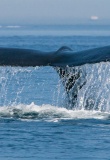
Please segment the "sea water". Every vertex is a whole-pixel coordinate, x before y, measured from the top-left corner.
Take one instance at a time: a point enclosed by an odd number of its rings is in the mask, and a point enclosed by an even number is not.
[[[95,159],[110,160],[110,84],[110,62],[102,62],[100,63],[91,65],[87,64],[80,67],[86,74],[85,79],[86,83],[78,93],[76,105],[70,108],[67,104],[68,101],[64,86],[62,85],[62,81],[54,68],[50,67],[38,67],[40,66],[32,67],[0,67],[0,160],[13,160],[26,159],[31,160],[35,159],[42,160],[54,159],[77,160],[91,160]],[[78,25],[72,26],[24,26],[1,26],[0,31],[0,47],[9,47],[33,49],[45,51],[53,51],[57,50],[62,46],[67,46],[73,49],[73,51],[78,51],[98,47],[110,45],[110,26],[82,26]]]

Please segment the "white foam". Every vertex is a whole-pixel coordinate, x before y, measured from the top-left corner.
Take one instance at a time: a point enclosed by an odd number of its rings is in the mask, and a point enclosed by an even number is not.
[[[54,106],[48,105],[48,104],[40,106],[36,105],[33,103],[29,104],[31,105],[18,104],[20,105],[6,106],[0,107],[0,117],[17,118],[23,120],[45,120],[50,121],[57,122],[62,119],[72,119],[70,120],[79,119],[105,119],[109,118],[110,114],[109,112],[94,111],[80,110],[69,110],[65,108],[62,108]]]

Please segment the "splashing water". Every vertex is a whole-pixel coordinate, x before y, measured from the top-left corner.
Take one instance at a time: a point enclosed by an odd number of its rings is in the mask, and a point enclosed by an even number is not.
[[[110,110],[110,63],[98,63],[100,64],[91,65],[93,66],[87,65],[85,66],[86,70],[86,85],[83,87],[78,95],[78,99],[77,104],[79,107],[82,107],[95,110],[104,111],[109,112]]]
[[[76,67],[67,67],[65,71],[66,73],[64,77],[62,79],[63,84],[67,87],[67,92],[67,97],[69,100],[69,107],[74,109],[77,110],[81,109],[90,110],[105,111],[109,112],[110,110],[110,63],[108,62],[101,62],[103,63],[91,64],[87,64],[82,66]],[[74,75],[75,78],[71,82],[70,80],[73,75]],[[69,82],[69,80],[70,81],[70,85]],[[68,89],[70,87],[72,88]]]
[[[33,68],[29,67],[29,68],[0,67],[0,91],[1,95],[0,102],[1,107],[0,108],[0,117],[11,118],[15,118],[29,120],[33,119],[36,120],[43,120],[45,119],[49,121],[57,121],[61,119],[69,119],[86,118],[84,119],[93,118],[103,119],[105,118],[109,119],[110,115],[109,116],[110,108],[110,62],[104,62],[96,64],[87,64],[82,66],[76,67],[70,67],[72,68],[67,67],[66,72],[69,73],[70,77],[66,76],[62,78],[58,83],[57,78],[53,76],[53,71],[43,72],[43,69],[40,73],[43,76],[38,79],[39,75],[36,76],[39,72],[39,67]],[[64,92],[61,82],[63,82],[63,85],[68,84],[67,83],[72,74],[78,74],[80,71],[80,76],[76,80],[74,84],[71,88],[68,93]],[[40,94],[44,93],[43,94],[45,101],[44,105],[40,104],[36,104],[32,103],[35,97],[35,93],[39,93],[36,96],[37,102],[41,101]],[[57,102],[55,105],[48,103],[49,97],[49,92],[53,96],[49,98]],[[60,106],[58,101],[63,101],[63,107],[57,107]],[[53,90],[52,86],[57,88],[57,95]],[[75,91],[77,93],[77,97],[73,102]],[[43,88],[47,85],[48,90],[47,91]],[[68,100],[67,107],[64,107],[67,100]],[[54,83],[51,86],[50,82]],[[53,78],[49,81],[51,76]],[[48,78],[49,74],[52,75]],[[56,84],[53,82],[56,81]],[[60,100],[57,99],[60,98]],[[34,84],[33,82],[34,79]]]
[[[13,103],[15,104],[21,102],[22,94],[26,84],[27,83],[27,90],[28,89],[30,89],[30,87],[33,87],[30,82],[29,80],[28,83],[27,82],[27,78],[28,80],[30,77],[30,81],[31,79],[31,77],[34,71],[38,69],[38,67],[34,68],[34,69],[33,71],[31,67],[27,68],[23,68],[19,67],[18,68],[14,67],[0,67],[0,90],[1,96],[0,101],[0,105],[4,106],[8,105],[12,105]]]
[[[14,104],[15,105],[23,103],[24,104],[29,104],[34,101],[34,102],[39,105],[46,104],[50,103],[48,104],[57,105],[55,104],[56,99],[53,97],[58,97],[58,96],[60,93],[57,95],[56,91],[58,87],[57,84],[58,86],[57,80],[58,82],[58,77],[56,72],[52,72],[55,71],[50,67],[24,67],[26,68],[18,67],[0,67],[0,95],[1,93],[0,102],[0,106],[10,106]],[[58,99],[57,102],[59,101]]]
[[[38,106],[33,103],[32,103],[29,105],[20,104],[16,106],[12,106],[8,107],[7,106],[3,107],[0,107],[0,117],[3,118],[12,118],[16,119],[29,121],[34,120],[39,120],[50,121],[57,122],[61,120],[66,120],[71,119],[69,120],[76,119],[93,119],[91,118],[98,119],[109,119],[110,117],[110,113],[107,112],[95,111],[80,110],[69,110],[65,108],[55,107],[57,106],[46,105]]]

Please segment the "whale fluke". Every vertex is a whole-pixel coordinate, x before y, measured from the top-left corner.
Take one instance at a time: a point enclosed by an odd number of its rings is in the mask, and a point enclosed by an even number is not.
[[[78,92],[85,84],[86,83],[85,74],[82,70],[78,69],[78,70],[74,67],[79,66],[89,63],[87,64],[91,64],[103,62],[110,61],[110,46],[102,47],[93,49],[85,50],[86,51],[73,52],[71,48],[64,46],[62,47],[56,51],[52,52],[43,52],[36,50],[27,49],[9,48],[0,48],[0,66],[19,66],[23,67],[30,66],[36,67],[34,66],[50,66],[54,67],[60,76],[60,78],[61,78],[66,91],[68,96],[72,91],[72,97],[71,104],[74,105],[77,99],[77,96]]]
[[[80,66],[89,63],[96,63],[110,61],[110,46],[103,47],[92,49],[86,50],[84,51],[74,52],[68,47],[64,46],[59,49],[59,50],[52,52],[42,52],[37,50],[27,49],[9,48],[0,48],[0,66],[23,66],[21,67],[28,66],[50,66],[48,65],[55,67],[62,67],[71,66],[69,67]]]

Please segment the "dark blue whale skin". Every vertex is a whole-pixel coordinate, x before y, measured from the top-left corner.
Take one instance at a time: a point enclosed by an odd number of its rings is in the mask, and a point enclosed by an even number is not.
[[[85,50],[86,51],[73,52],[70,48],[66,47],[61,47],[59,50],[51,52],[44,52],[36,50],[27,49],[9,48],[0,48],[0,66],[23,66],[21,67],[28,66],[45,66],[64,67],[69,66],[71,67],[83,65],[89,63],[96,63],[110,61],[110,46],[105,46],[107,47],[102,47],[93,49]]]

